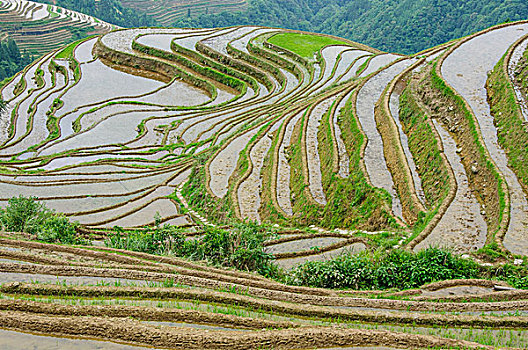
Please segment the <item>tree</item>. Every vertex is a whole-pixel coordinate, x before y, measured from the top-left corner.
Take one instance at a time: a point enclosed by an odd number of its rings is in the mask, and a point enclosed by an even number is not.
[[[21,55],[18,47],[16,43],[13,39],[9,39],[7,45],[7,49],[9,56],[11,59],[13,61],[18,63],[18,62],[20,59]]]
[[[25,52],[21,53],[16,43],[12,38],[7,41],[0,42],[0,81],[4,80],[4,79],[13,75],[22,69],[31,62],[31,57]]]

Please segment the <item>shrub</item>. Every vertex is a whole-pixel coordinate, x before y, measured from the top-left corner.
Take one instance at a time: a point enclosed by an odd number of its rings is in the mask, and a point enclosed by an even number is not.
[[[205,227],[203,236],[196,239],[187,239],[180,229],[167,225],[163,226],[159,225],[150,230],[142,232],[125,232],[120,228],[116,227],[116,233],[110,235],[104,243],[109,247],[138,251],[160,255],[171,255],[189,258],[193,260],[204,260],[215,265],[234,268],[249,271],[256,271],[265,276],[279,276],[279,269],[272,262],[273,256],[265,252],[263,244],[270,234],[266,228],[253,223],[237,223],[230,231],[213,227]]]
[[[38,239],[47,242],[54,242],[70,244],[85,244],[88,242],[77,236],[76,230],[78,225],[77,223],[71,223],[64,215],[55,213],[55,212],[45,207],[44,203],[37,201],[36,197],[28,197],[19,196],[10,199],[5,209],[0,209],[0,229],[7,231],[28,233],[37,236]]]
[[[471,260],[460,258],[449,251],[436,248],[430,248],[416,253],[400,250],[395,250],[388,252],[371,252],[367,251],[357,255],[345,254],[328,261],[308,262],[296,268],[288,278],[290,283],[300,285],[306,285],[314,287],[335,288],[350,288],[366,290],[373,289],[385,289],[396,288],[401,289],[416,288],[428,283],[442,280],[466,278],[478,278],[481,274],[481,267]]]
[[[54,214],[47,218],[41,226],[37,236],[38,239],[46,242],[58,242],[68,244],[86,244],[87,242],[82,238],[77,236],[76,230],[78,225],[77,223],[71,223],[64,215],[58,214]]]
[[[129,233],[123,231],[123,229],[119,227],[115,227],[115,233],[110,234],[105,241],[106,246],[120,249],[144,252],[147,253],[161,255],[166,255],[171,251],[173,244],[177,246],[186,239],[180,231],[176,228],[168,225],[162,227],[158,225],[154,229],[145,231],[137,231]]]
[[[204,237],[198,240],[190,241],[189,244],[193,245],[198,258],[203,260],[207,260],[218,265],[233,267],[242,270],[262,272],[270,267],[269,265],[272,259],[272,255],[265,253],[263,243],[269,235],[264,228],[253,223],[239,223],[234,226],[232,230],[225,230],[214,228],[207,228]]]
[[[9,200],[6,208],[0,211],[0,222],[3,230],[15,232],[23,232],[31,234],[37,234],[44,221],[52,215],[51,211],[45,207],[43,203],[37,201],[35,197],[26,198],[26,197],[21,196],[19,197],[14,197]]]

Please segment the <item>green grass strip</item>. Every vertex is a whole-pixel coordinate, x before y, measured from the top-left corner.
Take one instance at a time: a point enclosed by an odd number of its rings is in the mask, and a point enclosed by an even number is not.
[[[348,45],[347,43],[330,37],[298,33],[281,33],[275,35],[268,39],[270,43],[291,51],[305,58],[313,59],[317,52],[326,46],[331,45]]]

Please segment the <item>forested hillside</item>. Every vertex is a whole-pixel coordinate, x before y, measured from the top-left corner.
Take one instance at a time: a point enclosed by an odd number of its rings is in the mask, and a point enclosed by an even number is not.
[[[165,6],[167,14],[163,14],[158,6],[136,5],[118,0],[101,0],[97,2],[90,0],[43,0],[47,3],[55,3],[60,6],[88,14],[114,24],[125,27],[153,26],[198,27],[220,27],[238,25],[259,25],[303,30],[334,35],[370,45],[381,50],[409,54],[470,34],[496,24],[528,18],[528,2],[520,0],[322,0],[249,0],[243,11],[234,11],[232,6],[227,6],[234,1],[225,1],[227,10],[219,13],[223,1],[206,8],[202,1],[187,5],[175,0],[168,0]],[[187,10],[173,10],[182,6]],[[169,5],[173,1],[175,6]]]
[[[409,54],[483,29],[490,26],[507,21],[519,20],[528,18],[528,2],[523,0],[341,0],[251,0],[247,9],[243,12],[202,15],[196,18],[179,19],[174,25],[188,27],[216,27],[243,24],[273,26],[331,34],[363,43],[382,50],[399,52]]]

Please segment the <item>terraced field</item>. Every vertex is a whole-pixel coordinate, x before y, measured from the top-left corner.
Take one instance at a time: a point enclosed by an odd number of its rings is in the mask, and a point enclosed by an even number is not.
[[[215,0],[211,1],[197,0],[164,0],[160,1],[154,0],[124,0],[120,2],[124,5],[123,6],[136,9],[153,17],[159,23],[164,26],[169,26],[174,25],[175,21],[187,17],[195,17],[204,14],[210,14],[235,11],[240,11],[246,8],[247,4],[247,0]]]
[[[252,274],[208,267],[179,259],[99,247],[80,248],[30,242],[10,236],[0,240],[1,269],[0,314],[2,328],[0,342],[3,348],[17,349],[21,342],[42,346],[68,346],[86,349],[139,349],[147,345],[160,348],[215,349],[247,349],[254,348],[299,349],[331,348],[348,349],[371,349],[374,345],[384,349],[421,348],[491,348],[505,346],[523,348],[527,346],[527,291],[495,291],[492,281],[464,280],[439,282],[402,293],[372,291],[368,292],[338,291],[283,285]],[[49,338],[66,336],[70,338]]]
[[[52,5],[23,0],[0,0],[0,38],[7,37],[14,39],[21,49],[34,54],[43,55],[64,45],[71,42],[77,33],[81,33],[84,35],[93,35],[106,33],[117,27],[87,15]]]
[[[268,28],[247,26],[215,29],[148,28],[119,30],[49,53],[9,81],[0,92],[8,107],[0,120],[0,205],[4,207],[12,196],[33,196],[82,225],[78,231],[91,239],[102,239],[114,231],[132,232],[164,223],[185,228],[185,235],[200,236],[205,225],[229,228],[236,221],[250,220],[274,226],[275,235],[263,245],[285,270],[308,261],[326,260],[341,253],[398,247],[418,251],[429,246],[445,246],[482,262],[482,251],[492,251],[501,257],[497,263],[514,262],[526,265],[528,226],[526,155],[528,147],[526,114],[528,23],[505,24],[409,57],[390,54],[340,38]],[[100,247],[73,247],[36,243],[8,233],[0,242],[2,280],[0,309],[6,339],[34,341],[43,334],[78,336],[163,348],[359,348],[372,345],[387,348],[480,348],[505,346],[526,348],[526,291],[511,289],[498,281],[472,280],[444,281],[409,291],[336,291],[287,285],[242,272],[213,268],[179,259]],[[71,341],[87,348],[97,348],[98,341],[84,339]],[[39,332],[38,336],[14,331]]]

